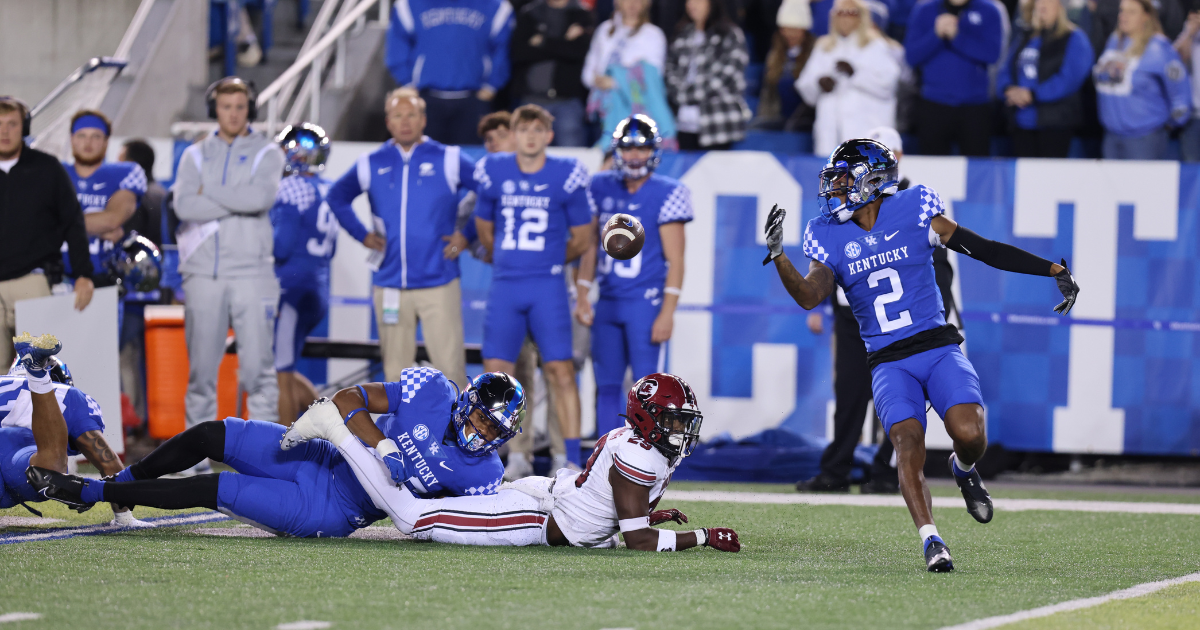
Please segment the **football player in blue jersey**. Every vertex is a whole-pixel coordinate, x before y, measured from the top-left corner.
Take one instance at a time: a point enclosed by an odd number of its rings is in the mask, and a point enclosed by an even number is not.
[[[101,255],[112,250],[124,237],[123,225],[135,212],[140,199],[147,189],[147,178],[142,168],[135,162],[104,162],[112,126],[104,114],[95,110],[81,110],[73,115],[71,123],[71,142],[74,164],[63,164],[75,188],[84,216],[93,266],[98,271],[102,268]]]
[[[811,259],[807,275],[801,275],[782,250],[783,209],[773,208],[765,227],[769,253],[763,264],[773,260],[785,288],[800,306],[811,310],[841,285],[858,322],[868,353],[876,411],[896,450],[900,487],[923,544],[928,571],[953,571],[952,557],[934,525],[929,491],[924,480],[926,399],[942,419],[955,447],[948,463],[972,517],[984,524],[992,519],[992,501],[974,465],[983,455],[987,444],[981,392],[976,372],[957,346],[964,340],[955,327],[946,323],[932,263],[933,249],[944,246],[1001,270],[1055,278],[1064,299],[1054,310],[1065,316],[1074,305],[1079,289],[1068,269],[1013,246],[986,239],[946,217],[943,202],[934,190],[920,185],[898,192],[897,160],[891,150],[873,139],[847,140],[834,151],[820,176],[821,215],[809,222],[803,236],[803,253]]]
[[[617,261],[593,245],[581,260],[576,282],[579,296],[587,296],[594,277],[598,277],[600,297],[594,308],[586,298],[577,299],[576,319],[592,328],[592,355],[597,387],[597,436],[623,425],[623,382],[627,367],[632,367],[634,381],[652,373],[665,372],[666,341],[670,339],[684,275],[685,223],[694,219],[689,190],[677,180],[653,173],[661,158],[661,141],[655,121],[639,113],[619,123],[611,139],[615,169],[594,175],[589,189],[599,211],[599,225],[604,225],[615,212],[635,215],[646,228],[643,249],[629,261]]]
[[[279,416],[281,424],[290,425],[304,408],[318,398],[318,394],[310,382],[296,371],[296,364],[308,335],[328,314],[330,261],[334,254],[339,223],[324,198],[333,183],[319,176],[328,158],[329,141],[323,129],[314,124],[303,123],[285,128],[276,139],[285,153],[285,177],[281,181],[270,215],[274,233],[275,272],[282,288],[275,328],[275,365],[279,387]]]
[[[488,297],[482,352],[486,370],[511,374],[527,333],[536,342],[543,359],[543,370],[552,392],[570,466],[580,467],[580,403],[572,352],[572,325],[568,291],[562,273],[567,262],[577,258],[591,246],[595,230],[586,168],[575,158],[548,156],[545,150],[553,138],[553,118],[545,109],[533,104],[516,108],[511,117],[517,148],[515,153],[490,154],[475,166],[478,199],[475,212],[479,238],[493,259],[493,278]]]
[[[25,333],[13,339],[17,357],[8,374],[0,378],[0,510],[20,504],[39,516],[39,512],[28,506],[28,502],[40,502],[55,497],[42,494],[35,485],[40,476],[31,466],[62,472],[67,471],[67,457],[83,454],[103,476],[118,474],[124,467],[103,436],[104,424],[99,405],[91,397],[74,387],[69,368],[55,356],[61,349],[61,343],[51,334],[35,338]],[[129,508],[113,505],[114,519],[111,524],[121,526],[144,526],[143,522],[135,520]],[[69,506],[82,512],[92,506],[66,500]]]
[[[220,422],[203,422],[177,435],[111,481],[89,480],[52,471],[43,472],[43,489],[53,497],[83,505],[104,500],[169,509],[202,507],[217,510],[271,533],[297,537],[343,537],[386,516],[376,507],[333,444],[302,434],[307,423],[299,421],[290,428],[267,422],[229,418]],[[397,482],[426,497],[495,494],[503,470],[495,450],[519,431],[526,404],[520,385],[505,375],[483,374],[461,393],[441,372],[428,368],[404,369],[400,381],[361,385],[339,391],[332,400],[321,399],[304,414],[351,422],[355,431],[368,436]],[[190,467],[205,458],[223,462],[238,471],[176,479],[158,478]],[[375,426],[370,419],[370,413],[385,414]],[[372,430],[362,431],[359,422]]]

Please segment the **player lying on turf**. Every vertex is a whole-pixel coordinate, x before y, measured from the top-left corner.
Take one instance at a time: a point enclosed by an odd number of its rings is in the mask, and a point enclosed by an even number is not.
[[[357,412],[352,406],[338,403],[314,406],[293,425],[283,446],[292,448],[300,439],[333,441],[377,506],[387,512],[397,529],[418,539],[466,545],[499,546],[547,545],[612,548],[617,542],[616,535],[619,530],[631,550],[672,551],[705,545],[724,551],[740,551],[737,533],[728,528],[707,528],[685,533],[651,528],[666,521],[687,522],[687,517],[677,510],[655,510],[677,465],[696,445],[702,418],[692,389],[682,379],[670,374],[652,374],[640,380],[627,395],[627,418],[631,426],[618,428],[601,437],[583,472],[560,469],[555,478],[529,477],[505,486],[496,495],[447,498],[428,500],[415,497],[406,487],[395,487],[384,464],[361,443],[342,419]]]
[[[312,441],[284,451],[278,447],[288,429],[275,423],[229,418],[222,422],[203,422],[171,439],[110,483],[50,473],[47,484],[63,495],[83,504],[104,500],[169,509],[203,507],[217,510],[272,533],[300,537],[343,537],[386,516],[371,501],[332,444]],[[404,369],[399,382],[376,383],[348,388],[313,405],[315,410],[341,406],[369,421],[364,407],[384,414],[376,430],[395,436],[376,441],[383,457],[401,481],[426,496],[495,493],[503,468],[494,450],[519,431],[525,404],[523,391],[518,382],[503,374],[481,374],[461,395],[441,372],[428,368]],[[226,464],[238,471],[179,479],[156,479],[188,468],[206,457]]]
[[[1067,268],[1010,245],[985,239],[943,215],[946,209],[935,191],[920,185],[897,193],[897,162],[891,150],[875,140],[855,139],[839,145],[820,174],[821,215],[808,223],[803,240],[803,253],[811,259],[807,276],[802,276],[782,251],[784,209],[773,209],[764,228],[770,252],[764,264],[773,259],[783,284],[799,305],[811,310],[841,285],[858,321],[868,354],[876,410],[896,450],[901,490],[922,540],[929,572],[953,570],[951,555],[934,527],[929,490],[924,480],[926,403],[929,399],[955,445],[948,464],[973,518],[984,524],[992,519],[992,501],[974,465],[984,454],[987,442],[978,376],[957,345],[964,340],[955,327],[944,322],[942,300],[934,279],[932,253],[936,247],[947,247],[1003,271],[1054,277],[1065,300],[1053,310],[1066,316],[1080,291]]]
[[[103,436],[104,423],[99,406],[93,399],[75,387],[67,366],[55,356],[62,346],[53,335],[45,335],[35,338],[25,333],[13,339],[17,357],[8,374],[0,378],[0,484],[0,509],[22,504],[33,513],[41,515],[25,503],[46,501],[47,497],[39,493],[27,473],[31,466],[63,472],[67,471],[67,457],[83,454],[102,475],[116,475],[124,467]],[[145,524],[133,517],[130,508],[113,505],[115,515],[111,525],[140,526]],[[91,504],[67,504],[81,512],[91,508]]]

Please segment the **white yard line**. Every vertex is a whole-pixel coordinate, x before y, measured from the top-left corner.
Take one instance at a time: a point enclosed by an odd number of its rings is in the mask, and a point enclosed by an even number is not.
[[[43,616],[39,613],[21,612],[15,612],[11,613],[0,614],[0,623],[5,623],[29,620],[34,620],[39,619]]]
[[[275,626],[276,630],[317,630],[329,628],[333,626],[332,622],[320,621],[302,620],[294,622],[284,623]]]
[[[834,505],[865,507],[905,507],[904,499],[900,495],[883,496],[877,495],[733,492],[668,490],[664,499],[672,501],[727,502],[732,503]],[[1085,501],[1075,500],[1021,499],[996,498],[993,503],[997,511],[1055,511],[1200,515],[1200,504],[1136,502]],[[934,507],[947,508],[964,507],[963,499],[954,497],[933,497]]]
[[[1200,582],[1200,572],[1176,578],[1141,584],[1100,596],[1068,601],[1005,615],[990,617],[943,628],[941,630],[983,630],[1002,626],[1018,622],[1047,616],[1063,612],[1078,610],[1097,606],[1111,601],[1129,599],[1147,595],[1168,587],[1189,582]]]

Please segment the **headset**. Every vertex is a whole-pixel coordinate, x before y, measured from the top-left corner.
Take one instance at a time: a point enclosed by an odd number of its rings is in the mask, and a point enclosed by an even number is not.
[[[27,137],[31,135],[31,128],[32,120],[30,108],[21,100],[15,97],[9,96],[0,96],[0,101],[14,103],[22,113],[22,136]]]
[[[237,76],[230,76],[221,79],[211,84],[206,90],[205,95],[205,99],[207,107],[207,114],[210,119],[217,119],[216,106],[216,93],[219,88],[228,84],[240,84],[246,87],[248,92],[248,121],[252,122],[256,120],[257,112],[257,108],[256,104],[257,94],[255,83],[250,80],[243,79]]]

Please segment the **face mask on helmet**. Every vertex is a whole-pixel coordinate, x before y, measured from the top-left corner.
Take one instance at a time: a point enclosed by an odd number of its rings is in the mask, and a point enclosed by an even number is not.
[[[514,379],[502,373],[485,373],[473,379],[470,386],[460,394],[452,411],[452,416],[459,443],[468,454],[481,457],[495,450],[521,431],[526,409],[525,395],[522,386]],[[495,432],[495,437],[489,440],[486,434]]]
[[[848,222],[856,210],[874,201],[882,195],[895,193],[898,179],[897,163],[891,151],[881,144],[872,140],[852,140],[840,145],[831,156],[829,161],[819,174],[820,181],[819,192],[821,214],[838,224]]]
[[[694,392],[686,382],[674,375],[660,373],[646,376],[639,380],[627,394],[626,418],[635,431],[645,440],[659,450],[663,455],[672,460],[689,456],[699,442],[703,417],[698,407]]]
[[[73,386],[73,377],[69,369],[65,363],[56,356],[51,358],[51,367],[49,371],[49,375],[52,382]],[[7,375],[24,378],[28,376],[23,364],[18,359],[14,359],[13,364],[11,365]]]
[[[662,139],[658,132],[656,123],[649,117],[643,114],[637,114],[620,122],[614,131],[610,145],[613,152],[613,166],[628,179],[639,179],[647,176],[660,164],[662,153],[661,145]],[[635,148],[647,148],[652,150],[648,158],[643,159],[637,158],[627,159],[625,155],[626,150]]]

